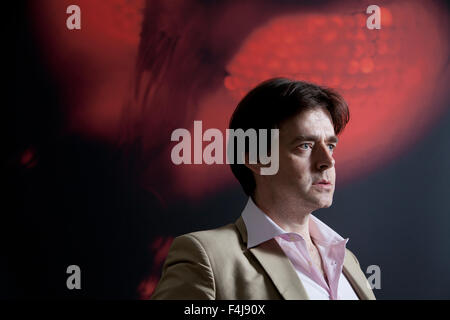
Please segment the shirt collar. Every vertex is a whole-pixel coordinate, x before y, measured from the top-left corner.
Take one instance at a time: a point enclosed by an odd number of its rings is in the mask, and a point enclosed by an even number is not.
[[[244,221],[247,231],[247,249],[258,245],[266,241],[281,235],[290,234],[279,226],[255,204],[250,196],[247,203],[242,213],[242,217]],[[324,223],[310,213],[309,226],[310,236],[319,244],[326,246],[333,245],[346,244],[349,239],[345,239]]]

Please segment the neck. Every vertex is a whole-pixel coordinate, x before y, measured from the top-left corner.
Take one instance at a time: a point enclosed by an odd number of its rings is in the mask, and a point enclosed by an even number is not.
[[[256,205],[280,227],[287,232],[299,233],[304,239],[308,245],[312,245],[309,229],[309,221],[311,210],[306,209],[302,205],[288,199],[283,199],[272,196],[266,196],[255,192],[255,194],[252,198]]]

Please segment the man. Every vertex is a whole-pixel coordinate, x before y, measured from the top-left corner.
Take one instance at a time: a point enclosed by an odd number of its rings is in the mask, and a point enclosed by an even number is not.
[[[151,299],[376,299],[355,257],[346,247],[348,239],[344,239],[329,227],[311,214],[314,210],[331,206],[335,187],[336,176],[333,155],[340,134],[350,119],[347,105],[340,95],[331,90],[308,83],[281,78],[273,78],[262,83],[248,93],[238,105],[230,121],[230,129],[279,129],[279,171],[274,175],[261,175],[260,170],[263,166],[260,162],[253,164],[248,161],[248,143],[245,150],[245,164],[231,163],[232,171],[249,197],[248,202],[239,219],[234,223],[214,230],[195,232],[175,238],[163,267],[162,276]]]

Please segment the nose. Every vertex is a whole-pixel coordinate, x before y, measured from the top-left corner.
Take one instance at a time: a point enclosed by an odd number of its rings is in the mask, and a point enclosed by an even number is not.
[[[317,152],[317,168],[319,171],[323,171],[327,169],[331,168],[334,166],[335,162],[334,158],[332,156],[332,152],[328,147],[327,145],[323,144],[321,144],[318,149]]]

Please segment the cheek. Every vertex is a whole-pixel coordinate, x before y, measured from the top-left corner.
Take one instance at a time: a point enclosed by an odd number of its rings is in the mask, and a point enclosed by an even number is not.
[[[289,180],[301,181],[304,183],[309,183],[311,180],[310,169],[309,171],[310,165],[309,161],[298,156],[291,155],[284,158],[283,161],[280,157],[280,167],[279,172]]]

